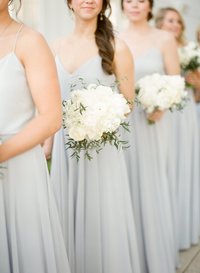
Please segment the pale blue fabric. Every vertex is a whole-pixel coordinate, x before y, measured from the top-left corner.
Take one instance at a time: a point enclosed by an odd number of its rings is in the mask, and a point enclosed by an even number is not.
[[[171,114],[166,112],[160,121],[152,125],[149,125],[145,113],[139,105],[135,105],[135,109],[130,117],[131,126],[132,126],[131,134],[127,134],[131,147],[126,153],[129,172],[133,207],[136,215],[137,237],[139,238],[140,258],[143,273],[174,273],[178,262],[177,257],[177,250],[176,233],[177,227],[175,213],[175,199],[174,192],[170,183],[171,169],[170,159],[171,155],[170,144],[171,146],[172,124]],[[135,59],[135,69],[136,81],[147,75],[155,73],[165,74],[164,66],[161,52],[156,48],[150,48],[145,54]]]
[[[0,179],[0,273],[70,273],[67,256],[53,192],[50,184],[46,162],[41,146],[38,146],[3,163],[3,178]],[[0,60],[0,138],[4,141],[21,130],[35,116],[35,109],[30,90],[28,86],[25,70],[14,52],[13,51]]]
[[[65,143],[67,140],[63,128],[55,136],[52,157],[52,165],[51,178],[54,188],[64,235],[70,264],[73,273],[142,273],[140,269],[133,211],[131,203],[129,184],[126,164],[123,151],[117,151],[115,147],[108,145],[98,154],[92,153],[93,158],[91,161],[85,160],[82,154],[78,164],[75,158],[71,158],[72,151],[65,149]],[[79,78],[82,77],[87,84],[101,82],[99,83],[111,86],[115,80],[115,76],[110,76],[104,73],[101,66],[101,57],[95,56],[73,73],[68,73],[63,66],[59,58],[56,58],[58,73],[62,92],[62,96],[65,100],[70,97],[70,86],[77,83]],[[80,84],[76,87],[82,87]]]
[[[188,249],[191,245],[198,244],[199,240],[200,230],[200,183],[199,168],[200,164],[199,155],[199,141],[198,122],[196,108],[192,90],[188,90],[189,100],[185,108],[180,112],[175,113],[174,126],[175,138],[174,145],[175,143],[174,150],[176,151],[175,166],[175,174],[177,197],[178,219],[179,226],[178,235],[179,249]]]

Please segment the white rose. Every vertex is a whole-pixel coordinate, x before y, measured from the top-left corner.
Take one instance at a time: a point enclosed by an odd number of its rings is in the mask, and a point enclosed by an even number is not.
[[[80,141],[84,140],[86,136],[85,131],[82,127],[80,127],[76,126],[78,127],[73,127],[69,129],[69,134],[70,138],[74,139],[76,141]]]
[[[90,140],[100,140],[103,133],[102,131],[97,129],[98,128],[92,128],[94,129],[90,128],[91,129],[87,130],[87,138]]]

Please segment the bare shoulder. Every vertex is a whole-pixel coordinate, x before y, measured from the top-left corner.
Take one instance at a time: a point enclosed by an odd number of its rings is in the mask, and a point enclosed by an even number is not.
[[[127,44],[122,39],[122,37],[118,38],[119,37],[115,38],[115,53],[116,57],[118,55],[131,55],[131,53]]]
[[[40,49],[47,49],[48,47],[48,45],[43,35],[29,27],[25,25],[23,25],[17,44],[17,50],[18,50],[20,54],[24,54],[29,53],[29,54],[35,52]]]
[[[44,63],[42,64],[48,63],[49,65],[53,63],[54,59],[52,52],[47,42],[43,36],[43,35],[36,31],[24,25],[21,30],[19,34],[15,50],[18,57],[22,64],[26,69],[31,67],[33,68],[38,65]]]
[[[134,64],[133,63],[133,56],[128,47],[126,43],[122,40],[118,38],[116,38],[115,43],[115,50],[114,63],[115,73],[118,73],[115,71],[122,71],[124,72],[125,70],[127,75],[127,69],[132,72]]]
[[[173,43],[175,42],[175,38],[174,37],[171,33],[167,31],[154,28],[153,33],[154,36],[155,34],[155,39],[157,42],[159,47],[162,48],[166,46],[166,44],[168,44],[172,42]]]
[[[45,41],[45,40],[42,34],[29,27],[25,25],[23,25],[22,28],[20,35],[20,40],[22,40],[21,43],[26,42],[29,44],[27,45],[33,44],[38,42],[40,43]]]

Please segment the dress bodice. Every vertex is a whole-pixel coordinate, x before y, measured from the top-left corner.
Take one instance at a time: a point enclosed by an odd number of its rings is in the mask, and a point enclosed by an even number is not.
[[[35,109],[33,101],[30,90],[28,85],[24,68],[14,51],[3,57],[0,61],[0,134],[5,135],[13,134],[18,132],[32,119],[35,113]]]
[[[134,59],[135,63],[135,79],[138,80],[143,77],[147,75],[150,75],[154,73],[165,74],[164,64],[163,57],[161,52],[158,48],[152,47],[153,48],[149,48],[145,53],[138,57]]]
[[[59,79],[63,99],[69,99],[70,97],[70,92],[72,89],[72,85],[76,84],[76,86],[73,90],[77,88],[82,88],[83,86],[80,79],[83,79],[84,83],[87,85],[92,83],[97,84],[101,84],[105,85],[110,86],[114,85],[116,80],[114,75],[107,75],[103,70],[101,64],[101,58],[98,54],[87,61],[83,64],[76,70],[72,73],[69,73],[64,66],[58,56],[56,56],[56,61]]]

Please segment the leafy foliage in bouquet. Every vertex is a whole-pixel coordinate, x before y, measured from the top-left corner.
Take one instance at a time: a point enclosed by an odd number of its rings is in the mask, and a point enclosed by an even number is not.
[[[97,154],[108,144],[113,145],[118,149],[123,149],[128,148],[127,141],[121,140],[120,132],[120,128],[129,131],[129,125],[126,121],[126,116],[130,111],[129,105],[123,95],[114,91],[114,85],[110,87],[100,84],[91,84],[87,86],[81,78],[81,88],[78,90],[76,85],[71,85],[71,97],[68,101],[63,101],[63,126],[67,133],[67,137],[66,148],[73,150],[71,157],[76,157],[77,161],[80,159],[80,154],[83,150],[84,155],[88,160],[92,160],[91,151],[95,150]]]
[[[184,72],[190,71],[191,70],[192,71],[200,68],[200,48],[198,44],[194,42],[189,42],[186,46],[179,49],[179,56],[180,60],[181,68]]]

